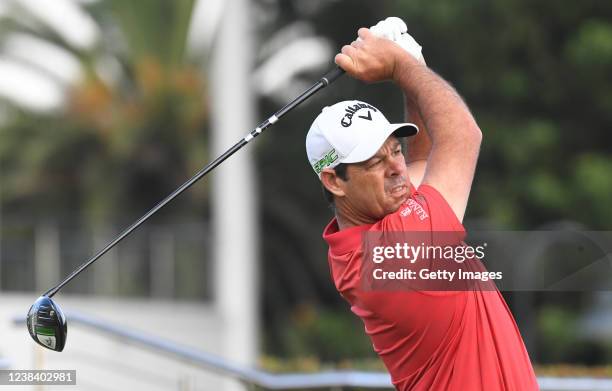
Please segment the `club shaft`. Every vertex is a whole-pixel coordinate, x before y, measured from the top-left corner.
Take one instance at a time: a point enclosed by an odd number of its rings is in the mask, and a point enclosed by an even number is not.
[[[286,114],[314,94],[330,84],[345,72],[339,68],[335,68],[323,76],[320,80],[274,114],[250,132],[242,139],[221,155],[207,165],[187,181],[156,205],[110,242],[106,246],[75,270],[57,285],[46,292],[43,296],[52,297],[74,278],[82,272],[135,230],[163,207],[194,184],[228,158],[243,147]]]

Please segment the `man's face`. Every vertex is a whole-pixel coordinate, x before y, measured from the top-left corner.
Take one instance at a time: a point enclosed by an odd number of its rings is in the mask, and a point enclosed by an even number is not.
[[[409,196],[409,179],[405,160],[399,140],[394,136],[390,136],[373,157],[364,162],[347,165],[347,181],[341,181],[341,186],[344,193],[343,197],[336,197],[336,206],[342,209],[343,213],[352,214],[361,221],[375,222],[379,220],[388,214],[396,211],[399,207]]]

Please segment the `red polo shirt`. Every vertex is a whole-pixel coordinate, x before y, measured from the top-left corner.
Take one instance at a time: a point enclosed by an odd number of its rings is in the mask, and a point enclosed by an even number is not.
[[[340,231],[334,218],[324,230],[324,238],[329,246],[328,258],[333,279],[337,290],[351,304],[351,311],[361,318],[374,349],[383,361],[391,375],[393,383],[398,390],[428,391],[445,390],[493,391],[506,390],[526,391],[539,389],[529,357],[511,313],[499,291],[472,290],[441,292],[413,291],[390,291],[362,290],[360,283],[360,266],[363,261],[362,237],[365,231],[389,232],[408,231],[450,231],[465,233],[464,228],[444,198],[431,186],[421,185],[399,209],[375,224],[352,227]]]

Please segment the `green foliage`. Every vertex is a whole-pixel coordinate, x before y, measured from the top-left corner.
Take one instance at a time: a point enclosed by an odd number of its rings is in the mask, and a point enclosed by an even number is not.
[[[585,363],[593,365],[606,359],[606,347],[594,340],[590,340],[580,337],[578,326],[578,317],[576,313],[566,308],[557,306],[546,306],[540,309],[538,318],[539,338],[538,340],[539,362],[544,363]]]
[[[352,358],[362,358],[374,356],[371,343],[363,330],[363,326],[358,319],[347,311],[337,311],[320,308],[307,304],[303,304],[297,308],[287,320],[283,328],[284,332],[280,337],[270,341],[268,351],[281,352],[285,355],[296,358],[306,356],[313,356],[324,362],[336,362]]]
[[[604,206],[609,205],[612,192],[612,159],[610,155],[606,156],[594,153],[584,153],[576,158],[576,162],[572,173],[573,185],[578,191],[574,192],[573,205],[579,206],[578,212],[583,221],[591,221],[594,225],[604,227],[608,226],[612,220],[612,209]]]
[[[52,216],[56,217],[84,210],[86,219],[94,222],[99,220],[114,221],[120,215],[127,220],[137,217],[199,169],[206,159],[206,135],[207,103],[204,97],[205,86],[199,69],[188,62],[185,53],[188,28],[194,0],[169,1],[149,1],[145,4],[121,1],[100,2],[91,4],[89,12],[99,24],[102,34],[99,44],[89,52],[80,52],[79,57],[86,77],[69,91],[69,100],[64,112],[44,116],[16,112],[0,134],[0,153],[2,189],[2,201],[10,212]],[[91,65],[102,56],[113,56],[119,60],[119,78],[113,82],[104,81]],[[205,211],[206,192],[200,187],[189,194],[179,208],[189,213]],[[54,40],[54,36],[40,36],[44,39]]]
[[[182,64],[185,59],[185,52],[190,19],[193,12],[194,0],[175,0],[170,2],[165,0],[141,0],[136,2],[117,0],[109,0],[103,6],[109,10],[111,15],[120,25],[123,38],[128,47],[127,55],[139,58],[154,57],[167,66],[174,66]]]
[[[612,191],[608,178],[603,171],[611,165],[612,136],[609,131],[612,118],[612,30],[612,7],[606,2],[590,1],[560,5],[552,1],[502,0],[491,1],[471,0],[458,2],[453,0],[430,2],[422,0],[394,3],[394,12],[405,17],[411,33],[422,43],[427,62],[455,85],[471,107],[484,133],[483,147],[468,217],[486,217],[505,227],[520,228],[535,227],[553,219],[577,220],[593,228],[606,228],[610,226],[609,209],[602,199]]]

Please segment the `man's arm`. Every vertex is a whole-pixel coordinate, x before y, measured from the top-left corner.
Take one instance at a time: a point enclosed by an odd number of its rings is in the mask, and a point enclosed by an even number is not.
[[[409,98],[413,99],[431,139],[431,148],[422,183],[431,185],[439,191],[449,204],[459,220],[463,220],[470,192],[481,142],[482,134],[468,108],[455,90],[440,77],[408,56],[403,56],[397,62],[393,78]]]
[[[362,28],[358,33],[361,39],[343,47],[341,53],[336,56],[336,63],[352,76],[363,81],[372,82],[391,79],[399,85],[408,99],[414,103],[431,138],[431,149],[422,183],[431,185],[439,191],[449,204],[460,221],[463,219],[469,196],[482,136],[481,132],[465,103],[453,88],[440,77],[394,43],[387,39],[375,37],[368,29]]]
[[[405,106],[405,121],[413,123],[419,127],[419,134],[407,138],[407,149],[406,162],[411,183],[416,189],[420,185],[423,179],[427,165],[427,160],[431,150],[431,140],[428,134],[426,127],[416,106],[414,101],[410,100],[407,96],[404,96]]]
[[[423,178],[427,164],[427,160],[431,150],[431,142],[415,101],[408,96],[404,94],[405,122],[411,122],[417,125],[420,131],[417,135],[407,138],[407,147],[406,162],[411,183],[416,188],[419,186]],[[374,26],[369,29],[375,36],[389,39],[397,44],[408,53],[424,65],[426,65],[422,52],[422,48],[414,38],[407,33],[407,27],[404,21],[396,17],[390,17],[379,22]]]

